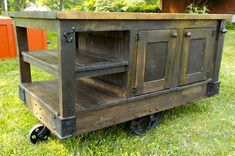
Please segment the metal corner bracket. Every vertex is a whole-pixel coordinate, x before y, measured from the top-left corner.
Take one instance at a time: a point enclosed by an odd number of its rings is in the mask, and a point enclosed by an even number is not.
[[[21,101],[25,104],[26,104],[25,92],[24,87],[23,89],[21,85],[17,86],[19,87],[19,97]]]
[[[64,139],[72,136],[73,132],[74,133],[76,129],[76,118],[75,116],[64,118],[59,117],[61,116],[55,116],[53,117],[54,121],[54,126],[53,128],[55,132],[60,139]]]
[[[216,81],[218,82],[212,82],[208,83],[207,92],[207,97],[215,96],[215,95],[219,94],[220,86],[220,81]]]

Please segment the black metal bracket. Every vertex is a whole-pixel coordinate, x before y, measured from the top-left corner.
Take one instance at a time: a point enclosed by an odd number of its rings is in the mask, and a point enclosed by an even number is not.
[[[223,27],[221,30],[221,34],[222,32],[223,34],[228,32],[228,30],[227,29]]]
[[[21,101],[25,104],[26,104],[25,91],[19,84],[19,96]]]
[[[66,39],[66,42],[71,43],[72,43],[73,39],[73,38],[72,34],[75,33],[76,30],[75,27],[72,27],[72,31],[67,32],[63,32],[65,33],[63,34]]]
[[[142,33],[138,33],[135,35],[135,40],[137,41],[141,41],[139,40],[143,37]]]
[[[214,96],[218,94],[219,94],[220,85],[220,81],[216,81],[218,82],[212,82],[208,83],[207,92],[207,96],[209,97]]]
[[[54,121],[54,126],[53,128],[57,134],[60,138],[60,139],[64,139],[72,136],[73,133],[76,129],[76,117],[74,116],[75,117],[62,118],[58,116],[55,116],[53,117]]]
[[[137,88],[132,88],[131,93],[135,95],[136,93],[137,95],[138,89]]]

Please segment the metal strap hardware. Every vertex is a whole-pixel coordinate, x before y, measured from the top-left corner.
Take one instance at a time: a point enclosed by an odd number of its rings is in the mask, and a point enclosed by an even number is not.
[[[72,27],[72,31],[68,32],[64,32],[64,37],[66,38],[66,42],[71,43],[72,43],[73,39],[72,34],[75,33],[75,29],[76,31],[75,27]]]

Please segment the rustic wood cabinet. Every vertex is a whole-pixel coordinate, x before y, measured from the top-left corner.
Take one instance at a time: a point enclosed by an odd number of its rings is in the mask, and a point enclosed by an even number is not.
[[[225,29],[224,28],[225,20],[230,19],[231,15],[208,15],[172,14],[134,13],[97,13],[75,12],[7,12],[9,16],[13,17],[18,42],[19,56],[20,80],[19,90],[20,98],[34,115],[44,124],[32,129],[30,134],[32,143],[36,143],[39,140],[44,140],[49,134],[49,130],[55,134],[61,139],[128,121],[131,129],[137,134],[141,134],[147,130],[159,124],[161,112],[174,107],[185,104],[190,101],[218,94],[220,82],[218,78],[223,47]],[[57,48],[50,50],[28,52],[26,27],[57,32]],[[31,80],[30,65],[35,66],[56,76],[56,79],[39,81],[35,82]],[[139,128],[142,122],[148,122],[144,129]]]

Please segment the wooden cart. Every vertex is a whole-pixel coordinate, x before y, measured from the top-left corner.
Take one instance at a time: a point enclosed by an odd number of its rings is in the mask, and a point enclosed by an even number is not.
[[[223,48],[225,28],[225,20],[230,19],[231,15],[208,15],[141,13],[96,13],[74,12],[7,12],[9,16],[13,18],[18,42],[19,54],[20,76],[19,94],[21,99],[32,113],[44,124],[34,127],[30,134],[31,141],[35,143],[40,140],[46,140],[51,131],[61,139],[89,132],[123,122],[129,121],[129,128],[138,135],[159,124],[162,111],[184,104],[190,101],[212,96],[218,94],[220,82],[218,78]],[[40,29],[57,32],[58,47],[54,50],[48,50],[33,52],[28,51],[26,28]],[[31,82],[30,64],[57,76],[52,80],[36,82]]]

